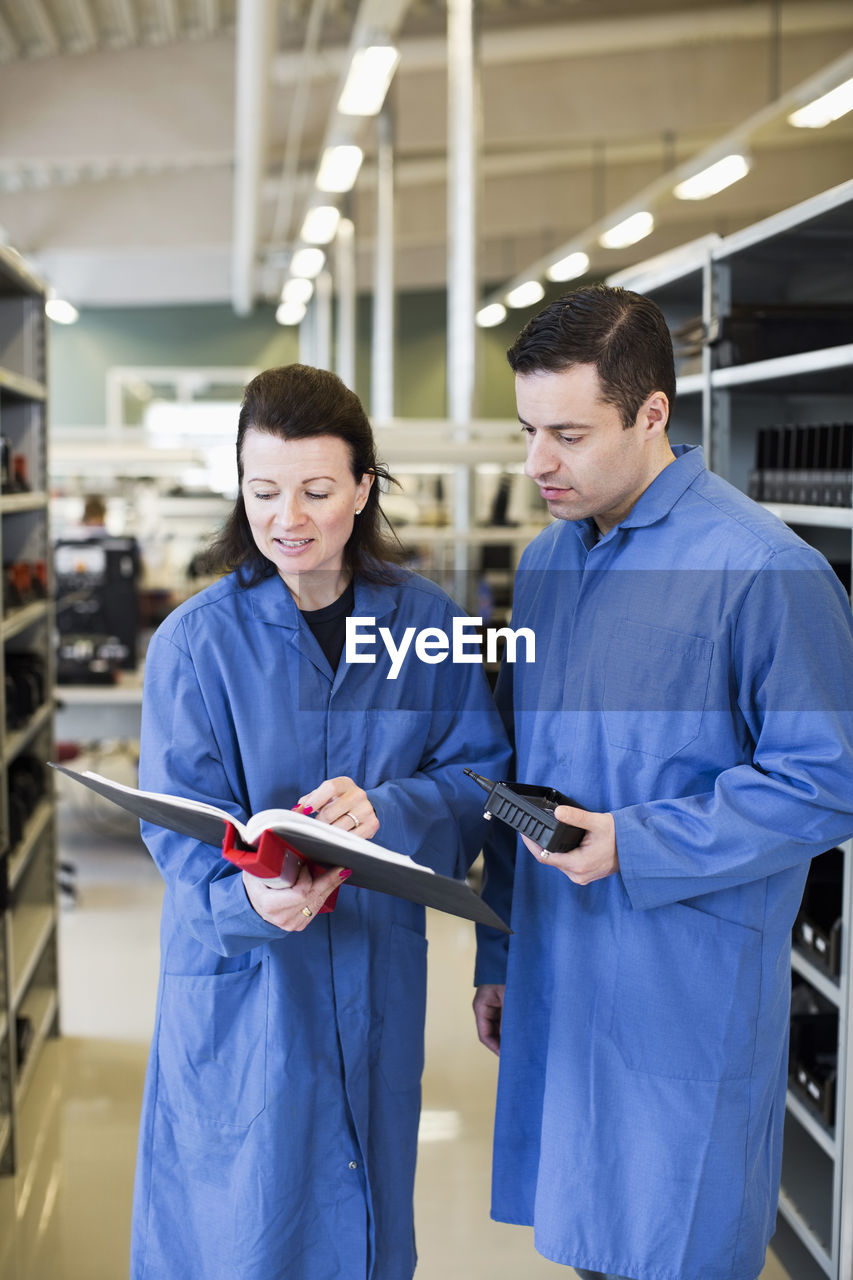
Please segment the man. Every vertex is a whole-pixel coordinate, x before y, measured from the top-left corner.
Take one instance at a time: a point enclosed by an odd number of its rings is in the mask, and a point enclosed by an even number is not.
[[[575,291],[532,318],[508,353],[528,452],[526,467],[556,520],[526,549],[516,579],[512,622],[536,633],[536,664],[503,668],[497,694],[515,741],[517,780],[561,789],[578,807],[558,807],[556,817],[587,831],[576,851],[551,855],[496,822],[487,848],[484,896],[513,924],[511,940],[480,930],[475,1008],[479,1037],[500,1059],[493,1176],[493,1217],[534,1227],[537,1250],[581,1272],[642,1280],[756,1280],[774,1227],[781,1161],[790,998],[789,938],[811,858],[853,833],[853,630],[848,600],[825,560],[783,524],[705,468],[701,449],[670,445],[667,429],[676,388],[670,335],[657,307],[632,292],[598,286]]]

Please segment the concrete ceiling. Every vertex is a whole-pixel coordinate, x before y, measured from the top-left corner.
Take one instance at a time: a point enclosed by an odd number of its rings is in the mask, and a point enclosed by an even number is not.
[[[231,301],[235,221],[249,196],[256,196],[251,291],[257,301],[276,298],[312,185],[359,7],[357,0],[270,0],[272,22],[254,99],[259,111],[256,182],[235,120],[248,83],[237,75],[236,0],[0,0],[0,225],[8,239],[78,306]],[[853,53],[853,2],[842,0],[479,0],[478,15],[481,115],[478,254],[484,296],[577,238],[748,121],[754,167],[748,178],[702,204],[662,200],[657,230],[639,245],[594,256],[593,269],[609,272],[708,233],[726,234],[853,176],[853,114],[820,131],[792,129],[773,105],[796,95],[797,86]],[[446,278],[447,16],[442,0],[384,0],[400,25],[401,63],[389,97],[394,117],[396,202],[396,279],[399,289],[441,288]],[[361,131],[366,160],[346,211],[355,223],[359,287],[370,288],[376,193],[376,125],[370,120]]]

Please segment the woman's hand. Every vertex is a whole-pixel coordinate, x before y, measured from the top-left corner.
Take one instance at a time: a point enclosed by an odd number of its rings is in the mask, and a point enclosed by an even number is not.
[[[355,832],[365,838],[371,838],[379,828],[379,821],[365,792],[350,777],[343,776],[325,780],[315,789],[300,798],[297,808],[314,812],[317,819],[340,830]]]
[[[299,932],[308,927],[332,892],[352,873],[348,869],[332,868],[313,880],[307,866],[303,864],[293,885],[288,888],[271,888],[260,878],[243,871],[242,876],[247,896],[256,913],[268,922],[288,932]]]

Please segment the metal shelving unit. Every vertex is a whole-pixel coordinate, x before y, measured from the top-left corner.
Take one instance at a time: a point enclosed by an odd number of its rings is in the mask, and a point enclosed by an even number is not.
[[[853,181],[722,240],[701,242],[669,263],[665,258],[610,280],[651,296],[659,303],[675,333],[686,317],[700,318],[704,341],[700,365],[679,376],[676,423],[686,417],[688,440],[700,436],[709,466],[745,490],[755,454],[755,431],[792,421],[817,423],[853,419],[853,343],[819,343],[820,332],[776,329],[774,351],[760,350],[760,343],[772,335],[772,325],[757,326],[759,349],[740,351],[730,339],[733,316],[766,307],[771,318],[801,308],[805,315],[825,320],[831,308],[853,310]],[[838,1065],[834,1118],[831,1123],[796,1090],[788,1091],[778,1230],[773,1246],[796,1280],[850,1280],[853,1271],[853,889],[853,841],[844,849],[841,906],[842,934],[840,974],[835,977],[794,946],[791,973],[808,984],[838,1016]],[[840,564],[853,560],[853,490],[846,508],[767,503],[766,507]]]
[[[0,542],[3,559],[3,582],[0,609],[3,691],[0,697],[0,1056],[0,1174],[13,1174],[16,1168],[18,1115],[46,1037],[58,1033],[58,1004],[55,807],[46,762],[52,757],[53,615],[48,518],[46,327],[44,286],[12,250],[0,246],[0,444],[3,453],[0,480]]]

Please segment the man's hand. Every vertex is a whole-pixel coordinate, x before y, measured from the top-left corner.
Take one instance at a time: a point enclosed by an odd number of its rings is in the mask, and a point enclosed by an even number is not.
[[[523,835],[521,839],[542,865],[555,867],[576,884],[585,885],[618,872],[619,864],[615,833],[615,822],[612,813],[599,813],[587,811],[569,805],[558,805],[554,812],[558,821],[584,829],[586,834],[576,849],[566,853],[551,853],[543,851],[542,847]]]
[[[473,1004],[478,1036],[481,1042],[494,1053],[499,1056],[502,1013],[506,985],[486,984],[479,986],[476,990]]]

